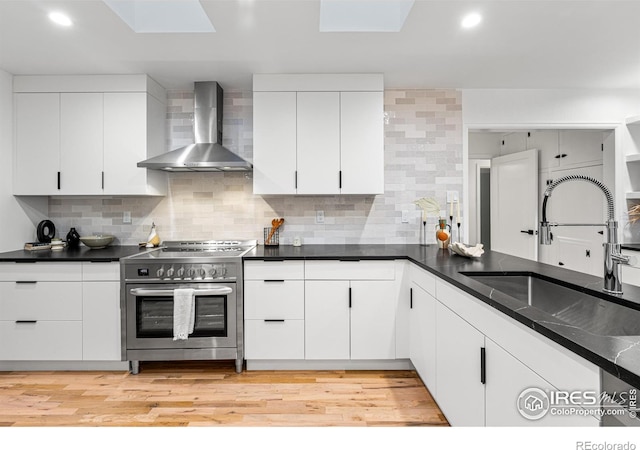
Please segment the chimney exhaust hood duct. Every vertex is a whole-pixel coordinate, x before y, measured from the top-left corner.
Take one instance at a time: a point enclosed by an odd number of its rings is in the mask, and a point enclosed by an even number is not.
[[[254,168],[251,163],[222,146],[223,90],[217,82],[194,82],[194,129],[195,143],[151,158],[137,163],[137,167],[174,172],[217,172],[250,171]]]

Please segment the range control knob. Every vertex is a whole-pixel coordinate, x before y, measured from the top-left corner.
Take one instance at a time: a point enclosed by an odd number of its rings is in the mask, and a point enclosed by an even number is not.
[[[172,276],[173,278],[174,274],[175,271],[173,267],[170,267],[167,271],[167,277],[171,278]]]
[[[190,278],[194,278],[196,274],[196,270],[193,268],[189,268],[187,272],[187,277]]]
[[[215,267],[213,267],[210,272],[210,276],[213,278],[214,278],[217,272]]]
[[[162,278],[163,277],[165,273],[164,268],[163,269],[162,267],[157,270],[156,274],[158,278]]]
[[[201,278],[205,278],[207,273],[205,268],[204,267],[200,269],[200,276]]]
[[[177,277],[182,278],[184,275],[185,270],[184,267],[180,267],[177,271]]]

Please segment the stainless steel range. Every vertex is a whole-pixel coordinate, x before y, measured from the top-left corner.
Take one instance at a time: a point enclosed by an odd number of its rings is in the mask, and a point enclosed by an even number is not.
[[[256,240],[235,240],[213,241],[178,241],[164,242],[160,248],[121,259],[121,282],[122,360],[129,361],[131,374],[138,374],[140,361],[198,360],[235,360],[236,371],[241,373],[244,361],[243,346],[243,324],[242,255],[258,245]],[[177,289],[193,289],[194,316],[192,333],[185,339],[174,339],[174,298]]]

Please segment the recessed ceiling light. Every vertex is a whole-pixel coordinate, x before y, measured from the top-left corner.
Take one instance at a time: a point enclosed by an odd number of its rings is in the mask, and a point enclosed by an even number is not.
[[[51,12],[48,16],[50,20],[59,25],[67,27],[71,26],[73,23],[69,17],[65,14],[61,12]]]
[[[482,17],[477,13],[473,13],[466,15],[463,19],[460,25],[464,28],[472,28],[476,26],[482,21]]]

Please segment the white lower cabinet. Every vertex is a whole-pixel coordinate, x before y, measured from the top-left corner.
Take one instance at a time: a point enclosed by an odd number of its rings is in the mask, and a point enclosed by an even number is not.
[[[305,281],[305,359],[346,360],[350,358],[350,325],[349,296],[350,282],[342,281]]]
[[[249,360],[251,359],[264,360],[272,359],[277,360],[298,360],[304,358],[304,320],[274,319],[264,319],[260,320],[245,320],[245,358]]]
[[[244,286],[245,356],[246,360],[304,360],[304,334],[305,330],[304,311],[304,261],[247,261],[244,266],[245,278]]]
[[[435,395],[436,383],[436,300],[428,293],[415,283],[412,283],[411,292],[410,325],[410,358],[417,372],[428,389]]]
[[[599,368],[565,349],[502,315],[489,306],[445,282],[438,279],[436,283],[437,303],[436,309],[437,325],[436,401],[451,424],[457,426],[599,426],[599,421],[593,416],[577,414],[553,414],[554,405],[550,404],[550,412],[536,420],[525,418],[518,408],[519,397],[527,388],[536,388],[548,394],[553,391],[582,392],[587,391],[599,395]]]
[[[484,426],[485,390],[482,372],[481,355],[484,351],[485,339],[484,335],[441,303],[437,302],[436,307],[437,325],[436,348],[436,379],[438,380],[435,395],[436,401],[452,426]]]
[[[395,306],[394,301],[395,283],[391,281],[348,281],[344,280],[322,281],[305,281],[305,359],[349,359],[356,360],[395,359]]]
[[[121,361],[120,297],[119,262],[101,263],[80,262],[70,263],[38,263],[32,264],[0,263],[0,304],[0,361]]]

